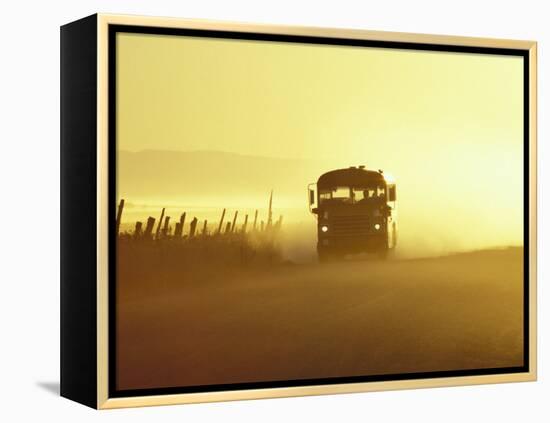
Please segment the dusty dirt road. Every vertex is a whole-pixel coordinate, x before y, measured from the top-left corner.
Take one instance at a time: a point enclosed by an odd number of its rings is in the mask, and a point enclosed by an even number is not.
[[[522,248],[501,250],[475,252],[439,258],[386,261],[358,261],[320,265],[287,265],[274,268],[268,273],[257,270],[211,274],[199,283],[186,281],[173,286],[169,280],[155,281],[157,287],[170,285],[169,289],[156,289],[135,295],[136,290],[123,286],[119,287],[117,325],[117,389],[133,389],[282,380],[521,366],[523,362],[523,271]]]

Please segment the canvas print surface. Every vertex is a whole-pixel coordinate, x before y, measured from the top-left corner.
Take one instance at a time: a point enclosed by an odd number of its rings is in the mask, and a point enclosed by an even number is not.
[[[116,192],[117,202],[115,296],[115,387],[118,391],[270,382],[330,380],[334,378],[381,377],[519,367],[524,365],[524,300],[523,59],[516,56],[165,35],[118,33],[116,37]]]

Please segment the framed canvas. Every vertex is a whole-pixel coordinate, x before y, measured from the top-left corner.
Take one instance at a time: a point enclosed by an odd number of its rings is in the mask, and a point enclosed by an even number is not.
[[[61,27],[61,395],[94,408],[106,408],[536,380],[536,42],[352,30],[261,25],[98,14]]]

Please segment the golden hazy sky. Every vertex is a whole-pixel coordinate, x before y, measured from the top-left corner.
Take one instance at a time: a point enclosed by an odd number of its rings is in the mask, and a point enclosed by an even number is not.
[[[315,45],[134,34],[119,34],[117,40],[117,143],[120,150],[212,150],[273,157],[329,160],[334,168],[359,164],[385,169],[397,178],[403,219],[414,220],[424,233],[437,221],[440,226],[471,232],[471,236],[490,237],[493,243],[522,243],[523,58],[507,56]]]

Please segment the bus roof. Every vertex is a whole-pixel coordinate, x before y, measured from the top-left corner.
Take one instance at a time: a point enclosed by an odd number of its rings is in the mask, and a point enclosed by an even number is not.
[[[362,167],[349,167],[351,168],[339,169],[327,172],[320,176],[316,185],[323,187],[350,186],[355,186],[359,187],[363,185],[369,185],[373,183],[384,183],[386,182],[382,173],[375,171],[365,169]]]

